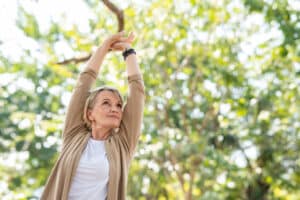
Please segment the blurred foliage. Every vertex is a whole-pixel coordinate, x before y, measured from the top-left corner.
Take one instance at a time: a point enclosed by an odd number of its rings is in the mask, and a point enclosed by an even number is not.
[[[300,106],[299,9],[292,5],[297,1],[278,0],[268,1],[236,0],[211,1],[207,0],[173,1],[161,1],[133,2],[123,7],[125,16],[125,30],[137,32],[137,39],[134,45],[138,52],[140,64],[144,74],[147,95],[143,131],[138,149],[130,169],[128,188],[128,199],[190,199],[213,200],[236,199],[259,200],[267,199],[286,200],[299,200],[300,174],[300,161],[299,157],[300,143]],[[81,31],[77,24],[65,26],[65,15],[51,22],[47,31],[42,31],[36,16],[19,4],[17,25],[24,35],[38,46],[38,50],[25,46],[21,47],[23,54],[16,60],[0,52],[1,91],[0,100],[0,148],[1,152],[0,173],[1,196],[5,199],[36,199],[44,184],[57,157],[61,143],[60,137],[67,101],[79,72],[85,63],[72,63],[62,66],[54,64],[62,60],[87,54],[109,34],[117,31],[117,22],[114,17],[100,1],[88,0],[85,2],[94,17],[87,20],[89,27],[88,33]],[[125,94],[126,90],[124,64],[120,55],[109,55],[104,63],[97,84],[111,84],[118,88]],[[66,54],[62,47],[72,50],[73,55]]]
[[[244,0],[246,6],[248,6],[251,12],[259,12],[259,13],[263,12],[265,17],[266,21],[270,23],[275,22],[277,24],[284,35],[284,39],[283,46],[290,45],[294,46],[298,44],[300,39],[300,25],[299,27],[300,16],[299,5],[295,7],[296,1],[286,0],[267,1],[267,0],[262,1],[256,0]],[[284,52],[287,53],[287,51]]]

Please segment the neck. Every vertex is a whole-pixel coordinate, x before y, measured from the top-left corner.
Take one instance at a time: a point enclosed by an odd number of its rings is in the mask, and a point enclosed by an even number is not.
[[[92,124],[92,138],[96,140],[106,140],[109,136],[111,132],[111,128],[100,127],[94,126]]]

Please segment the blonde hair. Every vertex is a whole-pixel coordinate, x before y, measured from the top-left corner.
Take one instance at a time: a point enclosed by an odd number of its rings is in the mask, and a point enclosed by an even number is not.
[[[123,100],[121,95],[119,91],[115,88],[108,86],[102,86],[104,87],[99,87],[94,89],[90,91],[88,98],[86,100],[84,108],[83,119],[86,126],[90,131],[91,129],[91,122],[88,118],[88,111],[93,108],[96,102],[96,99],[98,95],[99,94],[103,91],[108,91],[112,92],[117,95],[120,99],[122,106],[123,104]]]

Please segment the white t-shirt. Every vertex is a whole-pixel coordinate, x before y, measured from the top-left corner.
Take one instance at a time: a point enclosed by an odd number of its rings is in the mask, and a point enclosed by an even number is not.
[[[77,168],[76,173],[72,180],[71,186],[68,198],[70,200],[82,200],[86,199],[91,200],[105,200],[107,196],[107,187],[109,175],[109,165],[105,149],[104,141],[99,140],[95,140],[91,138],[89,138],[87,145],[82,155]]]

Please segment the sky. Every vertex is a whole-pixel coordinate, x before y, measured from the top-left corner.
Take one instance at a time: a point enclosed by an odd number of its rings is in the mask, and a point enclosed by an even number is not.
[[[0,0],[0,25],[1,29],[0,34],[0,39],[1,43],[0,50],[6,57],[12,58],[12,60],[17,60],[22,53],[23,49],[19,47],[25,47],[38,48],[38,44],[30,39],[25,37],[23,33],[17,28],[15,22],[18,15],[17,9],[17,5],[21,4],[26,11],[35,15],[39,25],[40,31],[43,33],[49,29],[51,20],[55,22],[61,21],[62,18],[65,19],[64,24],[65,28],[71,27],[73,24],[77,24],[79,29],[82,33],[89,31],[87,20],[94,17],[93,16],[84,2],[79,0],[41,0],[36,2],[27,0],[23,1],[9,0],[11,1]]]

